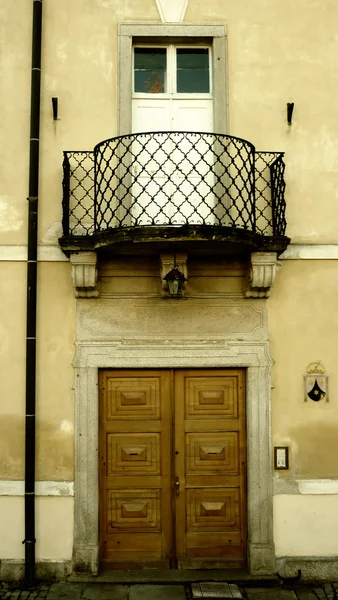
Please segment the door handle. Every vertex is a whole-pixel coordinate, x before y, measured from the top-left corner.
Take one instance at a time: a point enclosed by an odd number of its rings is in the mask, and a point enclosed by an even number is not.
[[[175,480],[175,490],[176,496],[179,496],[180,492],[180,481],[178,475]]]

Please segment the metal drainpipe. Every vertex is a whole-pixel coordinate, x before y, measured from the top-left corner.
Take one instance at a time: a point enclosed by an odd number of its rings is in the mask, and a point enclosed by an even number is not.
[[[36,427],[35,423],[36,399],[36,309],[37,287],[37,237],[38,215],[39,150],[40,112],[41,68],[42,9],[42,0],[33,0],[32,41],[31,103],[30,122],[29,188],[28,207],[28,249],[27,272],[27,302],[26,325],[26,426],[25,449],[25,540],[25,584],[32,587],[35,583],[35,439]]]

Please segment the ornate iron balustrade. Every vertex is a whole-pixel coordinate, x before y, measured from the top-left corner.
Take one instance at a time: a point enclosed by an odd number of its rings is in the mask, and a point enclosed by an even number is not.
[[[63,234],[65,238],[87,236],[106,231],[141,226],[160,226],[173,227],[188,225],[218,226],[247,231],[263,236],[285,236],[285,191],[283,153],[269,152],[257,152],[252,144],[242,139],[231,136],[209,133],[173,132],[157,132],[133,134],[109,139],[98,144],[93,151],[64,152],[63,171]]]

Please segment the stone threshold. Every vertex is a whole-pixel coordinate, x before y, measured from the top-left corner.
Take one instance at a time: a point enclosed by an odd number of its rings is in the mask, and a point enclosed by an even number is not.
[[[142,583],[157,583],[166,584],[187,583],[209,581],[222,581],[238,583],[245,583],[246,585],[261,586],[261,587],[278,585],[278,578],[274,575],[263,575],[255,576],[251,574],[246,570],[242,569],[230,570],[232,569],[212,569],[198,570],[192,569],[152,570],[109,570],[100,572],[98,576],[92,576],[79,573],[74,573],[66,578],[68,582],[77,583],[121,583],[125,584]]]

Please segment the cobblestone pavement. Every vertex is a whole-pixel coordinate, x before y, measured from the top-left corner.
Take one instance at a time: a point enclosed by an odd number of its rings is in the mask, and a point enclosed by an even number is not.
[[[53,600],[192,600],[191,586],[187,584],[156,585],[146,584],[129,585],[102,583],[69,583],[65,582],[55,583],[41,583],[32,589],[25,589],[24,585],[19,583],[0,583],[0,600],[34,600],[38,599]],[[249,586],[248,584],[238,585],[244,599],[249,600],[338,600],[338,583],[326,583],[324,584],[310,584],[295,587],[291,590],[278,587],[267,587]]]

